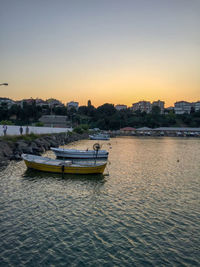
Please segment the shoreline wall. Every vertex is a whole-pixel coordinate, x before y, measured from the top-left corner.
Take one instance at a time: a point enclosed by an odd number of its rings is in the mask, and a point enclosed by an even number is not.
[[[27,141],[26,139],[21,139],[15,142],[12,141],[0,140],[0,166],[5,166],[9,164],[10,160],[21,160],[21,154],[25,153],[30,154],[40,155],[46,151],[51,149],[49,148],[52,147],[59,147],[60,145],[64,145],[72,142],[88,138],[88,134],[87,133],[83,134],[71,133],[58,133],[56,134],[55,134],[39,136],[35,139],[31,141]]]
[[[28,126],[29,130],[29,135],[30,133],[37,134],[49,134],[62,133],[66,133],[73,130],[72,128],[64,128],[48,127],[44,127]],[[20,126],[12,125],[7,125],[7,135],[11,135],[9,136],[16,135],[20,135],[20,130],[19,132]],[[3,125],[0,125],[0,136],[2,136],[4,135],[3,130]],[[27,133],[26,132],[26,126],[22,126],[23,130],[23,134]]]

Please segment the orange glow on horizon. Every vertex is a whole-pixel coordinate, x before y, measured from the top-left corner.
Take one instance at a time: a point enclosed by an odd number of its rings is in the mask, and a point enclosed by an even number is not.
[[[152,102],[154,101],[161,100],[165,102],[165,107],[173,106],[176,101],[184,100],[190,102],[195,102],[199,100],[198,95],[199,90],[198,83],[195,79],[191,82],[188,77],[183,77],[183,79],[176,80],[172,77],[167,77],[162,72],[158,73],[154,70],[148,72],[143,70],[131,71],[119,70],[108,73],[102,71],[101,74],[92,73],[91,76],[86,72],[84,77],[77,73],[78,76],[72,75],[66,79],[62,77],[57,78],[41,79],[41,76],[30,82],[29,77],[16,81],[14,79],[10,81],[8,79],[9,86],[7,87],[1,88],[1,96],[10,98],[14,100],[18,100],[31,98],[40,98],[44,100],[51,98],[59,99],[64,104],[71,101],[79,102],[79,105],[87,105],[87,101],[91,100],[93,105],[97,107],[105,103],[118,104],[124,104],[131,108],[133,103],[144,100]]]

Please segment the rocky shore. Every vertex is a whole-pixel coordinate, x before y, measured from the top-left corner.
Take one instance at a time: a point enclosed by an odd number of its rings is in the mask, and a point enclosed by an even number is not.
[[[59,147],[60,145],[64,145],[69,143],[83,139],[87,139],[88,138],[88,134],[86,133],[82,134],[72,133],[60,133],[56,134],[42,135],[37,137],[32,140],[28,140],[27,136],[25,136],[20,139],[15,141],[11,140],[3,140],[5,139],[0,140],[0,166],[3,166],[8,165],[10,160],[21,160],[21,154],[23,153],[39,155],[40,155],[51,148],[49,147]]]

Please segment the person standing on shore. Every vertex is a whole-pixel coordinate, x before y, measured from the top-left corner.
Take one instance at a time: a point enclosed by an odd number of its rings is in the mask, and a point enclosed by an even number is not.
[[[29,128],[30,127],[26,126],[26,135],[30,134],[29,133]]]
[[[20,135],[24,134],[23,133],[23,127],[21,125],[19,129]]]
[[[7,125],[3,125],[3,129],[4,137],[6,135],[7,131]]]

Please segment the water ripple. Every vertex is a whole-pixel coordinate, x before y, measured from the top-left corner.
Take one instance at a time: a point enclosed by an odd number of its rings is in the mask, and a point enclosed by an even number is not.
[[[163,138],[159,139],[147,138],[117,138],[111,140],[110,161],[109,170],[110,176],[84,176],[66,175],[63,179],[60,175],[35,172],[27,170],[23,162],[11,162],[9,166],[0,170],[1,189],[0,200],[1,207],[0,212],[1,232],[0,239],[0,266],[7,266],[163,266],[199,266],[200,261],[199,250],[200,214],[199,210],[200,198],[200,143],[195,139]],[[85,140],[67,146],[80,148],[92,147],[93,142]],[[106,142],[102,142],[105,149],[109,149],[110,145]],[[52,152],[48,151],[47,156],[53,156]]]

